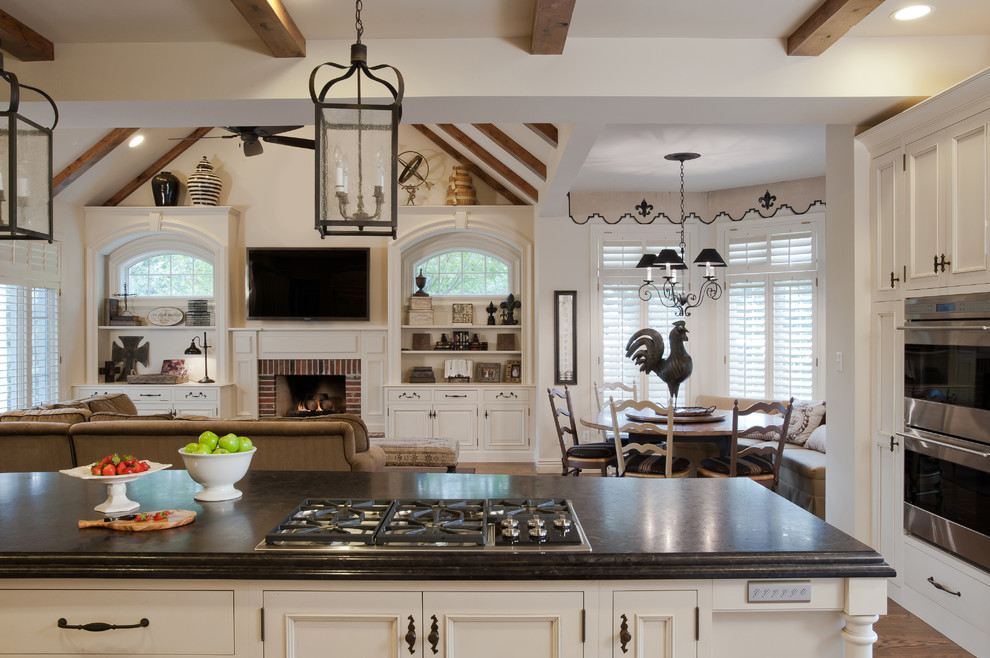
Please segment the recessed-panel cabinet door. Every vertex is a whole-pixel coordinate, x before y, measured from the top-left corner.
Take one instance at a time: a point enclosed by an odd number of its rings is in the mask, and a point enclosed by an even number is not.
[[[987,251],[990,246],[990,175],[987,122],[990,117],[990,112],[985,112],[949,128],[950,189],[948,195],[949,206],[951,255],[946,270],[949,274],[949,285],[975,284],[984,283],[990,278]]]
[[[901,175],[902,151],[898,149],[874,159],[871,165],[871,210],[873,227],[874,299],[883,300],[900,298],[904,283],[904,256],[898,241],[903,236],[897,224],[898,196],[902,180]]]
[[[485,448],[489,450],[513,450],[518,451],[529,450],[528,421],[528,407],[517,405],[488,405],[485,412],[487,428],[485,435]]]
[[[461,404],[457,403],[449,404],[438,403],[434,406],[435,412],[435,428],[433,436],[440,438],[453,438],[458,440],[460,450],[477,450],[478,444],[477,439],[478,433],[477,424],[478,408],[477,404]]]
[[[425,629],[425,656],[440,658],[499,658],[514,657],[537,658],[581,658],[585,655],[581,623],[584,601],[583,592],[499,592],[424,592],[424,617],[429,627]]]
[[[310,592],[292,591],[269,591],[264,594],[264,615],[265,658],[398,658],[402,656],[423,656],[423,633],[421,624],[422,596],[420,592],[363,592],[341,591]],[[410,654],[410,642],[415,653]]]
[[[421,406],[392,406],[389,411],[389,429],[391,437],[432,437],[432,406],[428,403]]]
[[[683,658],[697,655],[696,625],[697,592],[693,590],[671,591],[613,591],[612,615],[613,619],[609,637],[614,658],[625,656],[657,658]],[[601,635],[606,638],[604,629]]]
[[[941,280],[935,264],[939,255],[946,252],[943,236],[945,220],[940,178],[943,172],[940,162],[940,152],[939,133],[909,144],[906,148],[906,192],[907,196],[906,209],[908,217],[908,240],[909,244],[907,268],[908,274],[907,289],[929,288],[938,285]]]

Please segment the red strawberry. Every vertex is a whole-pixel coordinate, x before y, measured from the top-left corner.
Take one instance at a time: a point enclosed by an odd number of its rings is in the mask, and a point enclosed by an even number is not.
[[[102,476],[111,476],[116,475],[116,471],[115,467],[111,464],[105,464],[102,469]]]

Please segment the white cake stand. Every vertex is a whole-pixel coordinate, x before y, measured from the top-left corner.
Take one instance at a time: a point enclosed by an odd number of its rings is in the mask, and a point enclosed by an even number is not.
[[[96,476],[91,473],[92,464],[71,469],[60,470],[60,472],[70,476],[85,480],[96,481],[106,484],[108,495],[105,501],[93,508],[97,511],[109,515],[132,511],[139,508],[140,504],[129,499],[126,494],[126,484],[154,472],[168,468],[172,465],[153,462],[148,462],[149,470],[138,473],[110,476]]]

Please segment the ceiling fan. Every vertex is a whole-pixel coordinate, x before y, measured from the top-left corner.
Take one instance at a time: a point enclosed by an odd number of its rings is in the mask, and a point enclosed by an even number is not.
[[[263,153],[262,142],[285,145],[299,148],[314,149],[314,140],[312,139],[285,136],[280,134],[302,128],[302,126],[254,126],[244,127],[222,126],[223,129],[229,131],[231,135],[222,135],[198,137],[174,138],[179,140],[192,139],[208,139],[212,138],[227,139],[238,137],[242,140],[242,146],[245,156],[254,156]]]

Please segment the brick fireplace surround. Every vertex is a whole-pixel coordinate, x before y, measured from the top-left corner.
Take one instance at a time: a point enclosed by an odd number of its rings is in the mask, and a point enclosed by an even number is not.
[[[258,403],[259,417],[272,417],[276,415],[275,404],[276,375],[341,375],[345,377],[346,397],[345,401],[347,414],[361,415],[361,361],[357,359],[258,359]]]

